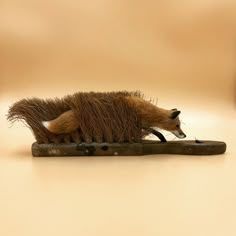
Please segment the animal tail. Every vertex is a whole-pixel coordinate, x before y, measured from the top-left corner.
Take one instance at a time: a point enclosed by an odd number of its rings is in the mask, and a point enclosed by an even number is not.
[[[70,111],[67,111],[58,116],[56,119],[48,121],[42,121],[42,125],[49,131],[52,133],[59,134],[63,134],[70,133],[74,131],[79,128],[79,122],[78,118],[73,110],[68,110]]]

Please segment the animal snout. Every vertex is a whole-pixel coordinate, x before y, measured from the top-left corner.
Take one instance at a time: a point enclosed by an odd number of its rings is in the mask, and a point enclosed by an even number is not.
[[[183,132],[173,131],[171,132],[177,137],[181,139],[185,138],[186,136]]]
[[[180,138],[183,139],[181,138],[186,138],[186,134],[182,133],[180,133],[179,138]]]

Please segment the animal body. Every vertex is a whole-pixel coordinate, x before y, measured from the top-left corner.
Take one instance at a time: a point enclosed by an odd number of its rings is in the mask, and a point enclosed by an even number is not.
[[[89,143],[94,142],[140,142],[144,135],[153,132],[156,128],[166,130],[171,132],[179,138],[185,138],[186,136],[181,129],[179,117],[180,111],[176,109],[171,110],[160,108],[145,99],[143,95],[139,92],[125,92],[112,92],[102,93],[88,92],[90,93],[82,92],[67,96],[61,99],[50,99],[44,100],[35,98],[31,99],[24,99],[15,103],[9,110],[8,119],[12,121],[19,119],[23,119],[32,129],[36,139],[40,143],[49,143],[74,142],[78,143],[85,142]]]

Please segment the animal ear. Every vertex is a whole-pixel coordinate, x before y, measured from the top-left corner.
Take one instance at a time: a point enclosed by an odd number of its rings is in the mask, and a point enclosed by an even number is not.
[[[178,111],[177,108],[175,111],[174,109],[170,116],[171,119],[174,119],[178,117],[181,112],[182,111]]]

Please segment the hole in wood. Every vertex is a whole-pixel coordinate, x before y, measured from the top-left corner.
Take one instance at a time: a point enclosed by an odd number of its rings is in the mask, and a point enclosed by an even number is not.
[[[101,148],[103,151],[107,151],[108,150],[108,146],[102,146]]]

